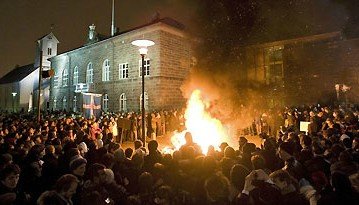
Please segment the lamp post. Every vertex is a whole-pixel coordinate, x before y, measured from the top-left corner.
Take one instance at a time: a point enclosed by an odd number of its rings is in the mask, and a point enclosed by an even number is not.
[[[17,94],[16,92],[12,92],[13,102],[12,100],[13,112],[15,112],[15,98]]]
[[[142,130],[141,135],[142,133],[142,138],[143,146],[145,147],[146,140],[145,129],[145,113],[144,98],[145,98],[144,94],[145,88],[144,77],[145,73],[144,60],[145,55],[147,55],[148,48],[149,46],[153,46],[155,44],[153,41],[147,40],[136,40],[131,43],[131,44],[136,46],[139,47],[139,51],[142,58],[142,70],[141,74],[142,80],[142,92],[141,105],[142,123]]]

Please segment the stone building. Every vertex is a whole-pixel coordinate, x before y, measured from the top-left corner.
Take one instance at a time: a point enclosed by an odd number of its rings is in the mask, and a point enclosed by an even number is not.
[[[244,58],[242,64],[247,73],[248,80],[262,86],[265,91],[268,105],[271,107],[275,106],[311,104],[320,103],[342,103],[359,102],[359,39],[345,39],[340,32],[328,33],[278,41],[249,46],[244,48]],[[348,91],[342,88],[346,86],[351,88]],[[340,89],[336,90],[335,85],[340,85]]]
[[[170,18],[161,18],[127,31],[122,32],[108,38],[104,38],[96,34],[95,26],[91,25],[89,28],[88,42],[83,46],[50,58],[51,66],[55,71],[55,76],[51,79],[50,94],[50,109],[59,110],[61,109],[77,111],[81,111],[82,107],[82,92],[102,94],[102,109],[105,111],[139,111],[142,91],[141,82],[141,77],[142,61],[137,47],[132,45],[131,42],[138,39],[146,39],[154,41],[155,45],[148,48],[148,53],[145,58],[145,104],[146,110],[153,110],[178,108],[184,105],[185,101],[180,90],[180,88],[189,72],[191,63],[192,55],[190,44],[185,34],[183,25],[176,21]]]

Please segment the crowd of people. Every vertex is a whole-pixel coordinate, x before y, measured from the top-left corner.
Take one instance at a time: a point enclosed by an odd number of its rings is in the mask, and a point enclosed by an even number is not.
[[[339,107],[335,108],[312,106],[314,107],[286,108],[285,111],[262,114],[259,120],[250,127],[251,134],[257,134],[262,138],[261,148],[249,142],[245,136],[238,137],[238,146],[232,147],[225,142],[210,147],[204,151],[193,140],[190,132],[185,134],[186,144],[171,154],[160,152],[153,134],[159,135],[177,129],[181,129],[181,117],[161,121],[161,116],[166,119],[165,112],[152,115],[152,119],[156,119],[156,129],[149,128],[145,131],[151,139],[145,148],[139,138],[141,131],[139,117],[134,114],[123,116],[128,119],[135,118],[136,128],[127,133],[117,130],[118,115],[105,115],[98,119],[86,119],[61,113],[51,113],[43,116],[39,124],[31,114],[0,114],[0,204],[79,205],[91,204],[98,205],[107,204],[150,205],[159,204],[166,205],[189,204],[231,205],[260,204],[357,204],[359,191],[358,159],[359,155],[359,131],[358,110]],[[123,148],[118,140],[119,133],[133,140],[133,147]],[[307,133],[300,132],[299,121],[310,121]],[[272,124],[274,116],[278,119]]]

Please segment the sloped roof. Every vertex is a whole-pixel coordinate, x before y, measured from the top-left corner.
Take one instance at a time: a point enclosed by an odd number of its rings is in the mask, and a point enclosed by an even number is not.
[[[37,68],[34,67],[34,64],[28,64],[30,65],[26,65],[18,67],[15,68],[1,78],[0,79],[0,84],[5,84],[17,82],[21,81],[23,79],[37,69]]]
[[[185,26],[181,23],[171,18],[167,17],[159,19],[157,19],[150,22],[146,24],[130,29],[126,31],[121,32],[115,35],[115,36],[119,35],[135,30],[145,27],[149,26],[150,25],[155,24],[160,22],[176,28],[182,30],[186,29],[185,28]]]
[[[52,40],[53,38],[56,43],[60,43],[59,42],[55,35],[51,32],[48,34],[46,34],[38,39],[39,40],[41,40],[45,38],[46,37],[50,37]]]

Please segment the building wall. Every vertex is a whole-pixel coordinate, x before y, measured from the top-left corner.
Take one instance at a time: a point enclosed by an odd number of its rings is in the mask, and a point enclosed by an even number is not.
[[[18,110],[19,102],[18,104],[19,98],[19,92],[18,92],[19,88],[19,84],[16,82],[14,83],[2,84],[0,87],[0,96],[1,94],[0,101],[0,110],[4,111],[8,111],[10,112]],[[11,94],[16,91],[17,95],[15,97]]]
[[[325,103],[337,101],[335,88],[335,84],[345,84],[351,87],[350,91],[346,93],[342,93],[339,101],[343,101],[346,96],[350,102],[358,102],[359,98],[358,81],[359,83],[359,39],[344,40],[337,38],[316,39],[314,38],[309,41],[301,40],[294,41],[273,43],[267,46],[253,47],[246,49],[246,63],[248,71],[248,79],[261,83],[263,85],[268,85],[267,77],[269,79],[268,67],[263,63],[265,58],[264,50],[274,45],[283,47],[283,80],[282,84],[269,83],[269,87],[275,87],[280,89],[274,89],[282,95],[273,95],[287,105],[297,105],[305,103],[310,104],[319,103]]]
[[[58,78],[60,87],[54,89],[54,83],[52,78],[50,93],[50,107],[53,108],[53,101],[56,99],[57,108],[61,107],[63,97],[67,97],[68,110],[72,109],[73,98],[75,94],[77,97],[78,110],[81,110],[82,101],[82,97],[80,93],[75,93],[75,85],[73,85],[73,72],[76,65],[79,70],[79,83],[85,83],[87,66],[89,62],[93,62],[94,76],[94,83],[90,85],[88,92],[107,94],[109,98],[109,111],[120,111],[120,94],[125,93],[127,100],[127,111],[138,111],[140,108],[140,98],[142,89],[141,84],[141,78],[139,74],[139,69],[141,57],[138,52],[138,48],[132,45],[131,42],[138,39],[150,39],[156,44],[148,49],[148,54],[145,58],[150,58],[150,75],[145,77],[145,91],[148,95],[149,99],[148,105],[150,110],[155,110],[165,108],[177,108],[185,103],[185,101],[180,90],[182,84],[190,69],[191,50],[187,40],[183,32],[165,24],[159,23],[153,25],[122,34],[106,40],[89,45],[83,47],[57,56],[51,59],[52,65]],[[107,58],[110,63],[110,81],[102,82],[102,69],[103,63]],[[119,64],[128,63],[129,67],[129,77],[126,79],[119,79]],[[61,87],[63,69],[69,69],[69,86],[65,87]]]
[[[20,85],[19,105],[19,110],[23,109],[26,111],[28,111],[29,107],[30,99],[33,100],[32,98],[34,93],[34,91],[38,89],[37,84],[38,86],[38,83],[39,69],[37,69],[30,74],[20,81],[19,85]],[[37,99],[36,98],[36,102],[32,104],[33,107],[36,106]]]

